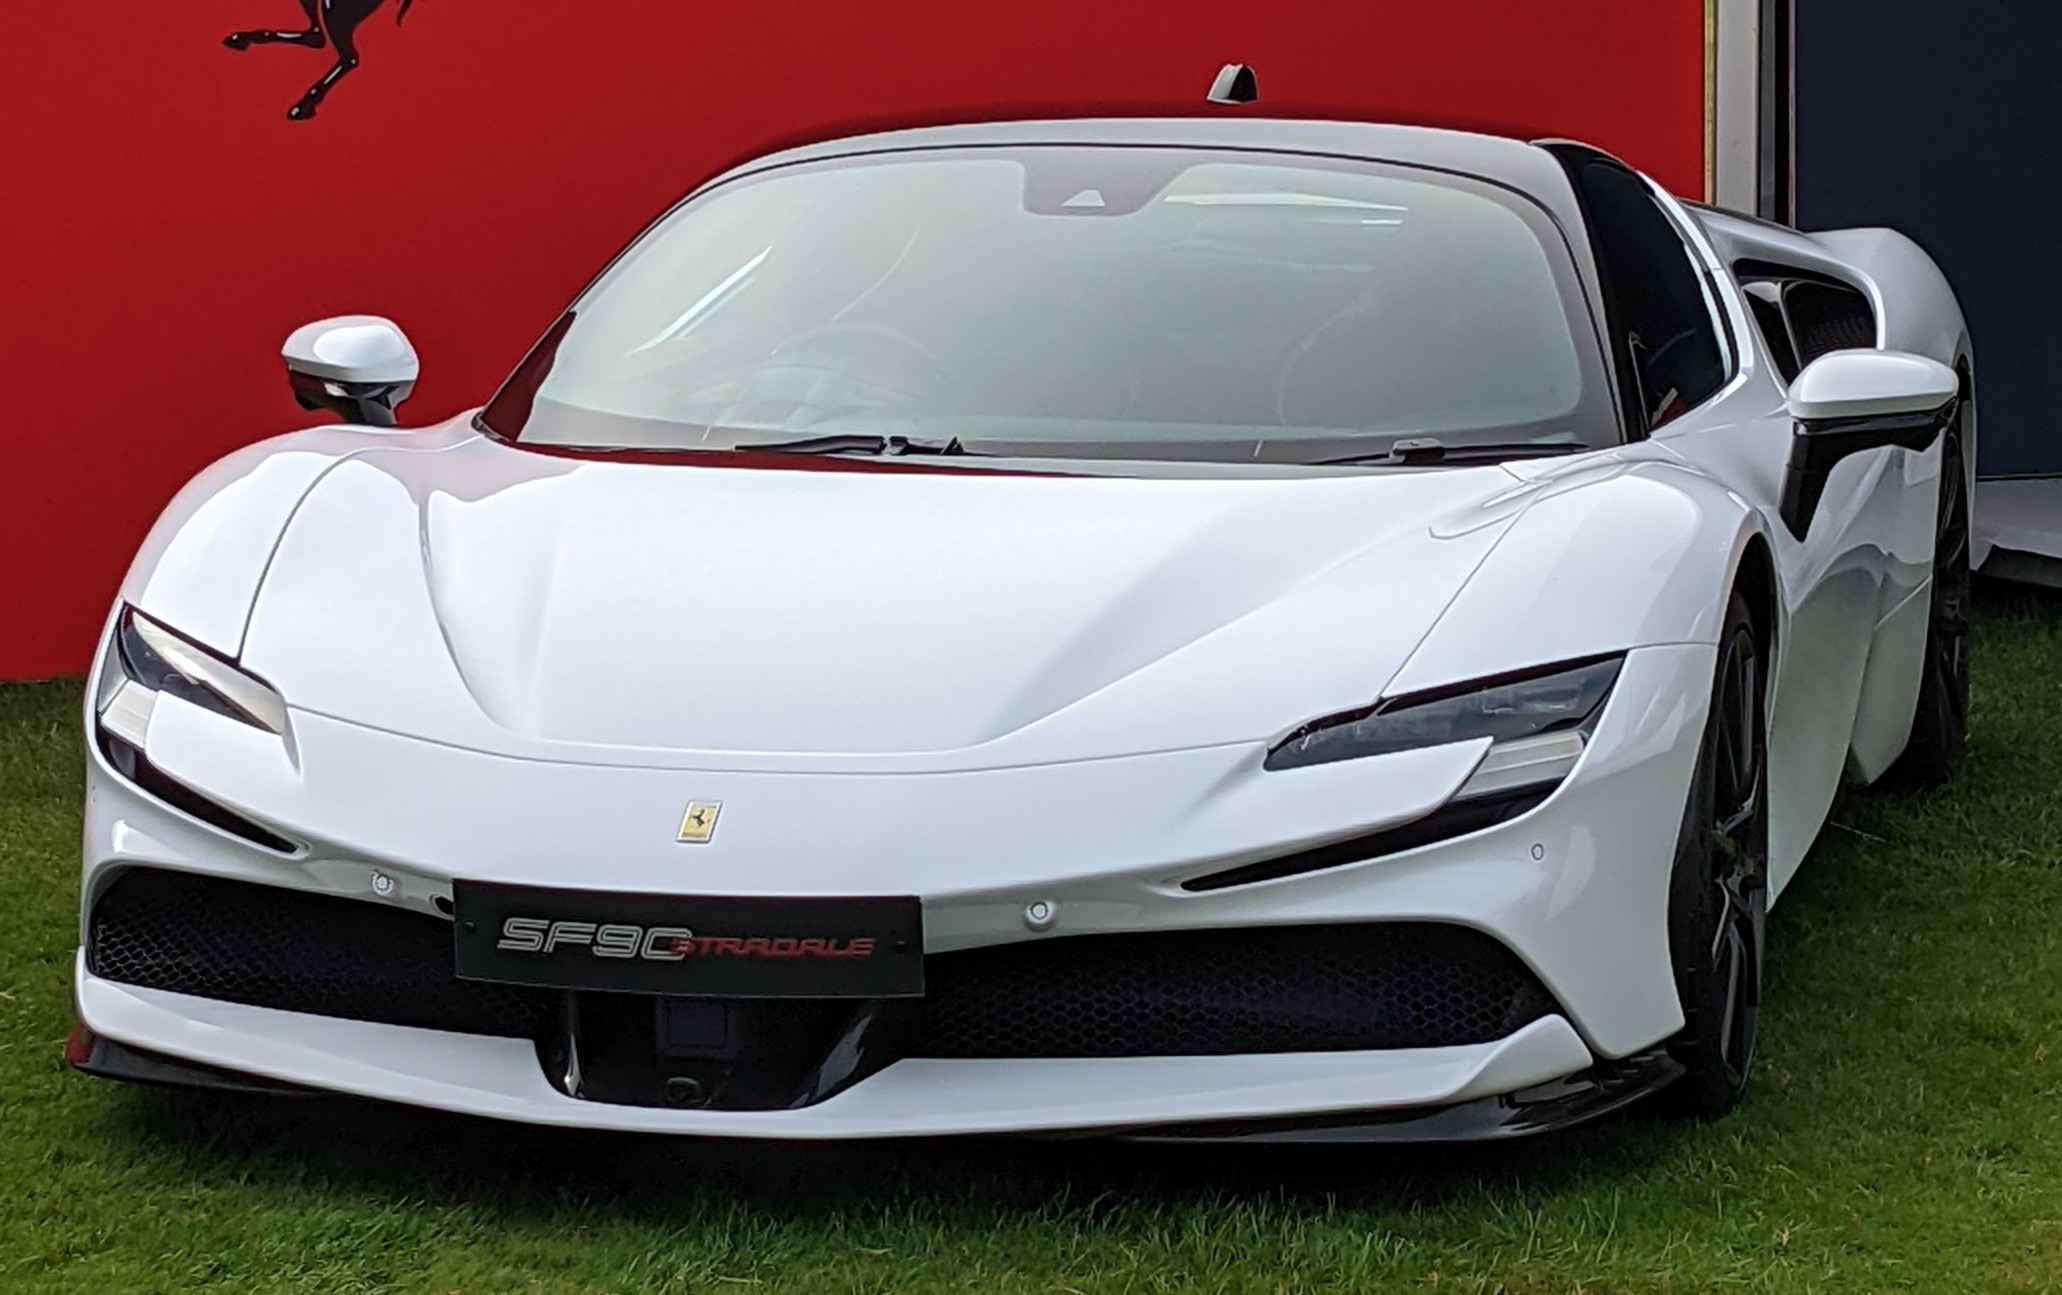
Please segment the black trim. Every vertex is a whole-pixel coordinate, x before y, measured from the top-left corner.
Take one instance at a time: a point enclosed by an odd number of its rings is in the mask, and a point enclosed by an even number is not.
[[[66,1046],[66,1059],[76,1071],[95,1077],[133,1083],[251,1095],[308,1097],[319,1095],[317,1090],[294,1084],[180,1059],[123,1044],[99,1035],[80,1024]]]
[[[1513,1094],[1500,1095],[1451,1106],[1406,1108],[1384,1112],[1356,1113],[1297,1120],[1210,1123],[1139,1130],[1119,1135],[1133,1141],[1203,1143],[1444,1143],[1509,1140],[1568,1128],[1614,1112],[1675,1082],[1685,1071],[1663,1050],[1657,1049],[1620,1060],[1603,1062],[1577,1074]]]
[[[1797,423],[1784,480],[1779,514],[1790,532],[1800,541],[1806,536],[1834,466],[1846,457],[1872,449],[1897,446],[1916,451],[1927,450],[1958,415],[1959,400],[1951,400],[1939,410],[1923,415],[1900,414],[1846,419],[1802,420]]]
[[[108,731],[96,721],[96,737],[101,754],[113,771],[156,800],[203,823],[256,846],[283,855],[293,855],[301,849],[300,845],[212,800],[163,771],[138,748]]]
[[[1782,281],[1749,280],[1741,282],[1741,295],[1760,335],[1770,360],[1785,386],[1795,381],[1802,370],[1791,335],[1786,314],[1781,303]],[[1773,291],[1774,298],[1765,297],[1759,291],[1763,287]]]
[[[1368,706],[1321,717],[1298,727],[1271,747],[1265,761],[1267,769],[1275,769],[1277,755],[1298,741],[1330,728],[1363,720],[1381,713],[1396,712],[1478,693],[1544,679],[1623,659],[1624,652],[1591,655],[1477,678],[1377,699]],[[1595,716],[1595,710],[1589,715],[1558,725],[1560,729],[1578,728]],[[1616,681],[1615,675],[1598,705],[1600,710]],[[1539,728],[1538,733],[1557,731],[1555,726]]]
[[[287,367],[290,390],[298,406],[307,411],[327,410],[336,413],[348,423],[380,428],[398,427],[396,407],[409,397],[414,385],[414,380],[381,383],[348,381],[321,377],[295,369],[290,360]]]
[[[1733,261],[1730,269],[1739,280],[1786,281],[1801,281],[1850,290],[1867,295],[1861,285],[1823,270],[1760,258],[1740,258]],[[1788,227],[1746,217],[1740,213],[1707,208],[1729,218],[1738,219],[1766,228],[1792,234],[1797,232]]]
[[[1183,891],[1208,892],[1334,868],[1429,845],[1487,829],[1516,818],[1541,805],[1559,783],[1550,786],[1527,788],[1508,794],[1447,803],[1430,814],[1404,824],[1319,847],[1190,878],[1180,883]]]

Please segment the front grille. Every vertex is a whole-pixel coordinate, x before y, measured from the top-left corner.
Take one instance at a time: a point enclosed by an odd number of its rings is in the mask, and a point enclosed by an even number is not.
[[[752,1082],[720,1104],[759,1105],[814,1099],[900,1055],[939,1058],[1039,1058],[1213,1055],[1438,1047],[1490,1042],[1558,1009],[1544,986],[1506,946],[1479,931],[1437,923],[1365,923],[1062,937],[928,956],[925,997],[868,1005],[850,1001],[742,1001],[726,1004],[728,1048],[720,1057],[667,1061],[662,1001],[645,995],[588,994],[583,1049],[596,1065],[618,1052],[636,1062],[601,1101],[656,1101],[665,1077],[693,1072],[711,1092]],[[86,955],[92,974],[112,981],[285,1011],[473,1034],[525,1038],[563,1052],[561,993],[455,979],[448,921],[374,902],[141,867],[123,872],[93,906]],[[863,1034],[841,1043],[842,1032],[867,1019]],[[864,1061],[828,1056],[833,1043]]]
[[[536,1037],[550,1025],[550,997],[538,991],[454,978],[450,923],[432,916],[376,903],[205,876],[142,868],[123,872],[95,904],[89,924],[87,962],[92,974],[111,981],[261,1007],[381,1023],[504,1037]]]
[[[910,1054],[932,1057],[1101,1057],[1228,1054],[1436,1047],[1490,1042],[1557,1010],[1547,990],[1508,948],[1486,934],[1457,926],[1427,923],[1377,923],[1067,937],[933,956],[926,963],[927,988]]]

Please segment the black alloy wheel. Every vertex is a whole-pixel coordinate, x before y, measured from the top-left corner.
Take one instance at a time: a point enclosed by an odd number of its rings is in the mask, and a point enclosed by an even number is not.
[[[1921,685],[1907,747],[1883,779],[1892,788],[1921,791],[1938,787],[1949,781],[1966,741],[1970,680],[1969,653],[1969,608],[1971,595],[1969,506],[1965,464],[1959,437],[1951,430],[1943,436],[1927,641]]]
[[[1730,599],[1721,637],[1712,700],[1674,862],[1669,906],[1669,946],[1686,1025],[1667,1047],[1687,1073],[1663,1092],[1662,1099],[1679,1114],[1708,1120],[1729,1112],[1739,1102],[1750,1072],[1756,1040],[1767,907],[1768,780],[1765,708],[1767,661],[1746,601],[1737,591]]]

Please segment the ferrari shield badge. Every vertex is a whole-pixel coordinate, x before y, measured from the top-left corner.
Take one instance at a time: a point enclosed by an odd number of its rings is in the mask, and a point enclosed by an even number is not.
[[[680,826],[677,839],[684,843],[706,843],[712,839],[722,802],[708,802],[696,801],[689,804]]]

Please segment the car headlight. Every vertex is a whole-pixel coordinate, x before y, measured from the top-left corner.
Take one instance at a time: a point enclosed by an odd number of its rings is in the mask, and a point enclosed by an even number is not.
[[[158,696],[170,695],[273,734],[285,733],[287,707],[278,692],[233,663],[126,606],[119,617],[112,650],[101,674],[95,710],[109,731],[140,748]]]
[[[1281,770],[1485,738],[1493,744],[1455,799],[1494,795],[1564,779],[1581,755],[1588,734],[1619,674],[1622,658],[1614,656],[1553,665],[1534,671],[1380,701],[1365,710],[1319,720],[1297,731],[1268,754],[1265,768]]]
[[[170,775],[151,761],[146,752],[149,727],[159,698],[169,694],[270,734],[286,734],[286,706],[277,691],[231,662],[126,606],[119,616],[113,641],[102,660],[94,692],[93,742],[113,771],[151,796],[204,823],[277,854],[293,855],[303,848],[280,833]]]

